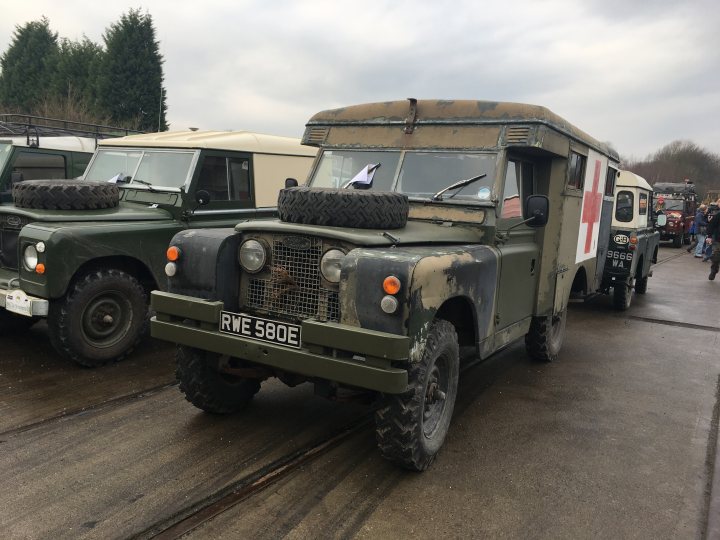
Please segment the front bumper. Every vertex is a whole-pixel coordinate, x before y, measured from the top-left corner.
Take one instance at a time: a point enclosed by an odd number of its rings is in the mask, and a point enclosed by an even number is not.
[[[17,273],[9,271],[5,269],[0,269],[0,309],[5,309],[19,315],[42,317],[47,317],[50,302],[46,299],[36,297],[25,294],[19,287],[20,283]],[[20,298],[20,302],[16,301]]]
[[[408,378],[406,369],[393,366],[394,362],[406,362],[409,357],[409,337],[369,330],[347,325],[306,320],[302,322],[302,348],[295,349],[219,332],[219,323],[224,304],[220,301],[207,301],[192,297],[153,290],[151,297],[151,305],[156,314],[151,320],[151,336],[183,345],[239,358],[259,364],[313,378],[320,378],[351,386],[393,394],[401,393],[407,390]],[[345,353],[342,358],[334,356],[339,351]]]

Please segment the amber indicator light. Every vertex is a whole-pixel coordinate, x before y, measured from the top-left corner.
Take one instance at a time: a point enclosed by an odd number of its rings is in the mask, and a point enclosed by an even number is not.
[[[172,246],[167,249],[166,256],[168,260],[174,262],[178,260],[180,256],[180,251],[176,246]]]
[[[389,276],[384,279],[383,284],[383,288],[384,292],[388,294],[393,295],[397,294],[400,290],[401,286],[401,282],[397,277],[393,276]]]

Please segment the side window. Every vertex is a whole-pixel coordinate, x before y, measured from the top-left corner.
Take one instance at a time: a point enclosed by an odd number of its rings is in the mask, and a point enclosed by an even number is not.
[[[621,191],[617,194],[615,203],[616,207],[615,214],[615,219],[620,222],[630,222],[633,218],[633,213],[634,197],[632,192],[628,191]]]
[[[586,164],[586,157],[575,152],[571,152],[568,167],[569,171],[568,182],[568,187],[582,190],[584,187],[584,180]]]
[[[648,199],[648,195],[644,193],[640,193],[642,194],[639,194],[639,215],[647,215]]]
[[[523,199],[534,192],[534,188],[533,167],[532,163],[510,159],[508,163],[505,180],[501,213],[499,218],[507,218],[522,217]]]
[[[205,156],[202,166],[197,189],[209,191],[211,198],[211,202],[237,200],[246,200],[250,198],[249,162],[247,158],[229,158],[218,156]]]
[[[211,197],[211,202],[229,200],[229,187],[226,162],[226,158],[214,156],[205,156],[203,163],[197,189],[208,191]]]
[[[249,171],[249,163],[247,159],[233,158],[229,158],[229,172],[230,176],[231,200],[248,200],[251,196],[251,191]]]
[[[22,173],[23,180],[42,179],[62,179],[66,178],[66,170],[65,157],[61,155],[30,152],[19,152],[13,163],[12,171]]]
[[[617,176],[617,170],[611,167],[608,167],[606,178],[605,188],[604,195],[610,197],[614,195],[615,184]]]

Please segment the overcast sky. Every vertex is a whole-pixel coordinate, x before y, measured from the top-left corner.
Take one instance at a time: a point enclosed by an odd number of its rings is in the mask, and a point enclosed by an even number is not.
[[[141,8],[152,15],[164,64],[170,128],[241,129],[288,136],[301,136],[306,121],[317,111],[352,104],[408,98],[475,99],[522,102],[546,106],[601,141],[611,142],[624,157],[643,158],[675,139],[689,140],[720,155],[720,2],[713,0],[510,0],[487,2],[480,0],[433,1],[335,0],[302,1],[272,0],[148,0],[134,5],[123,1],[35,0],[28,2],[4,2],[0,30],[0,50],[7,50],[16,26],[47,15],[52,29],[62,37],[78,40],[84,35],[101,44],[104,30],[130,8]]]

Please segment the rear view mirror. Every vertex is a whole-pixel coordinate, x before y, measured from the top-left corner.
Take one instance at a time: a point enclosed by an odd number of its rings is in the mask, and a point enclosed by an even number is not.
[[[285,188],[297,187],[298,185],[298,181],[294,178],[286,178],[285,183]]]
[[[524,214],[526,218],[527,225],[531,227],[543,227],[547,224],[549,209],[549,200],[547,196],[541,195],[530,195],[525,201],[525,210]]]

